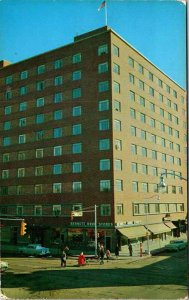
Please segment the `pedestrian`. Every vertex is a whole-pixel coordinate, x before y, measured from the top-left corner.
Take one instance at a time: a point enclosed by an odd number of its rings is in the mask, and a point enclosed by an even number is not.
[[[105,254],[104,250],[104,246],[102,244],[100,247],[100,264],[104,264],[104,254]]]
[[[107,263],[109,261],[111,254],[109,249],[107,249],[106,251],[106,255]]]
[[[115,248],[115,255],[117,259],[119,255],[119,248],[118,243]]]
[[[64,250],[66,254],[67,258],[69,254],[69,247],[67,246],[65,246]]]
[[[61,267],[66,267],[66,259],[67,259],[65,251],[62,251],[61,258]]]
[[[83,252],[81,252],[78,258],[78,266],[84,266],[86,262],[85,256],[84,256]]]
[[[128,247],[130,255],[131,257],[133,252],[132,246],[132,245],[133,244],[129,243]]]
[[[97,247],[97,251],[98,261],[100,258],[100,243],[98,243]]]

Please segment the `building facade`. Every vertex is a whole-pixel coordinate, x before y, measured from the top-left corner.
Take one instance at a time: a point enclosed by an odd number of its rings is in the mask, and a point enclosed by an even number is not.
[[[187,167],[186,156],[186,94],[184,90],[123,39],[109,27],[104,27],[76,37],[73,43],[14,64],[2,61],[0,73],[0,97],[1,101],[0,128],[2,138],[1,147],[1,192],[2,242],[19,244],[24,241],[40,242],[46,245],[69,244],[71,248],[90,245],[94,238],[94,206],[97,205],[98,240],[104,242],[107,247],[112,249],[117,244],[124,244],[131,240],[145,240],[147,235],[151,238],[163,238],[167,235],[179,234],[186,217],[187,189],[185,180]],[[19,220],[9,220],[12,218],[24,218],[28,225],[26,237],[19,237]],[[159,189],[159,179],[162,172],[168,185],[163,189]],[[74,216],[70,217],[73,210]]]

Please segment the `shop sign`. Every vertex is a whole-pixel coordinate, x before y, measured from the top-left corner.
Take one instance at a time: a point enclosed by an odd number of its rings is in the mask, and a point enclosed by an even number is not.
[[[73,227],[95,227],[95,223],[93,222],[70,222],[70,226]],[[106,228],[113,227],[113,223],[98,223],[97,226],[100,227]]]

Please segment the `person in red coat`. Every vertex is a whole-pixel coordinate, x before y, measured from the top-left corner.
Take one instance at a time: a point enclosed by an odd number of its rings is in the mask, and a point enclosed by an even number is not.
[[[78,258],[78,265],[81,266],[85,265],[86,262],[85,257],[82,251]]]

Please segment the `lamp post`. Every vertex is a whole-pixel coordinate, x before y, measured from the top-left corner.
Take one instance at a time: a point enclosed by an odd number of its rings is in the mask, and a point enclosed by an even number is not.
[[[164,175],[173,175],[179,178],[179,179],[187,181],[187,179],[179,175],[172,172],[163,172],[165,173],[161,173],[160,177],[160,181],[159,186],[161,188],[165,188],[166,186],[165,180],[164,179]]]
[[[150,250],[149,239],[148,224],[148,220],[149,208],[148,204],[149,205],[148,201],[146,204],[145,202],[145,214],[146,218],[145,223],[146,228],[147,244],[147,254],[150,255]],[[157,198],[157,200],[161,200],[160,199],[159,195],[154,195],[148,198],[143,199],[147,201],[150,199]]]

